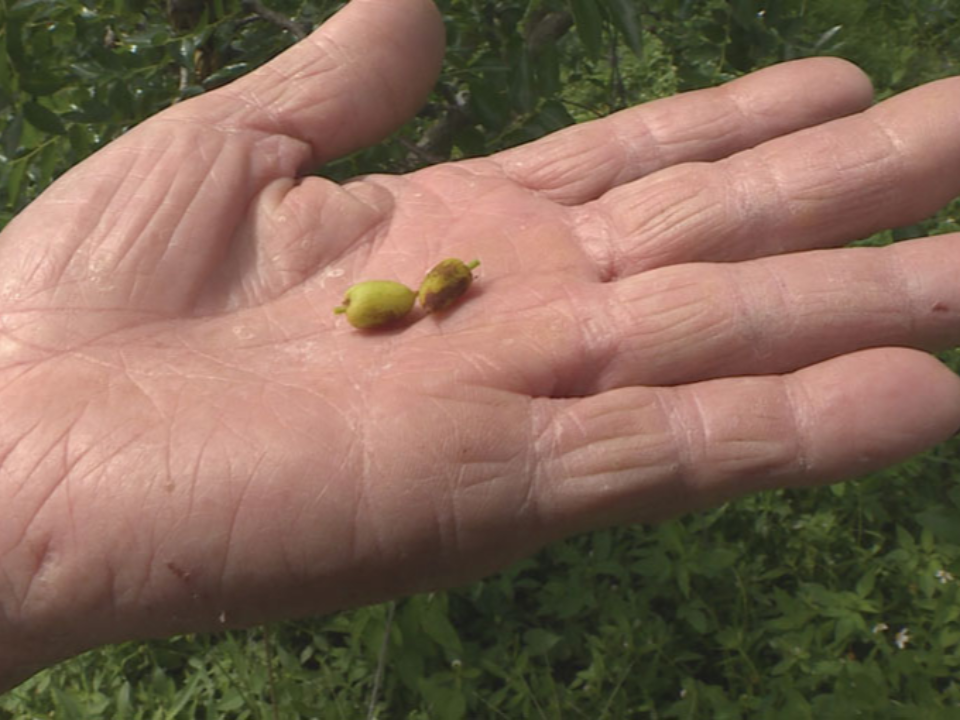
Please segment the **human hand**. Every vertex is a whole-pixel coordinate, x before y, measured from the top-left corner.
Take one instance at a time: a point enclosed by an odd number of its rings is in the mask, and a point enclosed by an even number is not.
[[[960,425],[960,383],[923,351],[955,342],[960,329],[957,238],[947,236],[879,249],[821,249],[928,215],[960,190],[957,79],[923,87],[870,109],[870,86],[858,69],[826,58],[781,65],[714,89],[651,103],[489,158],[336,185],[303,172],[387,134],[415,110],[436,74],[443,48],[437,12],[427,0],[353,0],[342,13],[299,46],[243,80],[160,113],[66,175],[7,227],[0,242],[0,689],[58,659],[98,644],[328,611],[475,578],[566,534],[616,522],[652,521],[760,489],[832,482],[890,464],[946,437]],[[448,256],[482,260],[477,284],[453,311],[378,333],[358,333],[332,312],[350,283],[377,277],[415,284],[435,262]]]

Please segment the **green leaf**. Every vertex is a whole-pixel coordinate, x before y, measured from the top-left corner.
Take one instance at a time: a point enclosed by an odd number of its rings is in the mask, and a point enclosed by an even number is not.
[[[581,42],[589,57],[594,60],[599,57],[602,46],[602,39],[603,17],[597,0],[569,0],[576,30]]]
[[[29,123],[42,132],[59,135],[67,133],[66,128],[57,114],[37,102],[30,101],[25,104],[23,110],[24,116]]]
[[[558,94],[562,88],[560,61],[556,45],[550,44],[543,47],[537,54],[535,60],[535,69],[536,85],[538,89],[538,94],[542,96],[552,96]]]
[[[562,104],[556,101],[546,101],[538,110],[531,124],[539,131],[539,136],[545,135],[575,123]]]
[[[27,163],[25,159],[11,164],[6,184],[7,202],[6,204],[8,208],[13,208],[17,207],[22,187],[22,183],[26,173]]]
[[[874,567],[861,577],[856,586],[856,594],[863,598],[864,598],[871,594],[875,586],[877,575],[877,571]]]
[[[64,80],[53,72],[37,70],[21,76],[21,84],[23,91],[34,97],[50,96],[62,88],[66,84]]]
[[[72,124],[69,129],[68,134],[71,149],[76,156],[82,158],[87,156],[93,150],[93,134],[88,125]]]
[[[130,119],[134,114],[134,99],[126,84],[122,82],[116,82],[110,89],[108,99],[109,105],[121,118]]]
[[[17,112],[0,134],[0,147],[5,155],[9,158],[15,157],[20,149],[20,145],[23,128],[23,115]]]
[[[441,679],[427,678],[420,681],[419,691],[429,704],[431,711],[429,717],[438,720],[459,720],[465,716],[467,708],[462,692],[445,684]]]
[[[732,16],[738,24],[747,29],[755,27],[758,23],[758,14],[762,8],[762,3],[758,0],[734,0],[731,4],[732,12]]]
[[[8,94],[13,95],[16,91],[16,75],[13,68],[6,48],[0,45],[0,89],[2,89]]]
[[[618,30],[622,33],[628,46],[637,57],[641,57],[643,52],[642,30],[639,17],[639,3],[634,0],[603,0],[610,12],[613,21]]]
[[[58,711],[57,716],[66,720],[82,720],[86,715],[78,702],[73,692],[63,690],[57,687],[52,688],[53,695]]]
[[[539,628],[534,628],[524,632],[524,642],[527,650],[531,656],[543,655],[549,652],[562,638],[555,634]]]
[[[424,603],[422,607],[421,623],[424,633],[442,647],[457,654],[462,653],[462,645],[456,630],[450,622],[441,603],[435,598]]]
[[[41,7],[51,5],[50,0],[21,0],[13,5],[9,11],[9,16],[16,19],[29,18],[35,9]]]
[[[5,28],[6,42],[6,50],[13,67],[22,73],[26,69],[26,58],[23,45],[22,30],[22,21],[16,21],[8,20]]]
[[[510,109],[509,104],[502,90],[502,84],[498,86],[489,79],[478,79],[470,84],[470,101],[472,110],[478,119],[488,130],[499,131],[509,119]]]
[[[694,630],[701,634],[706,633],[709,628],[708,618],[702,610],[694,605],[689,603],[682,604],[677,612],[677,616],[689,623]]]
[[[916,519],[923,528],[942,540],[960,546],[960,514],[946,507],[932,507],[929,509],[916,514]]]
[[[95,99],[87,99],[78,109],[62,114],[63,119],[71,122],[92,123],[103,123],[109,120],[112,116],[112,111],[107,105]]]
[[[518,109],[524,112],[530,112],[534,107],[537,94],[535,87],[533,70],[529,54],[525,48],[520,48],[517,53],[515,69],[512,78],[512,96]]]
[[[59,140],[48,143],[40,153],[40,159],[36,181],[38,191],[45,189],[52,181],[58,164],[63,156],[63,150],[62,145],[67,141],[63,140]]]

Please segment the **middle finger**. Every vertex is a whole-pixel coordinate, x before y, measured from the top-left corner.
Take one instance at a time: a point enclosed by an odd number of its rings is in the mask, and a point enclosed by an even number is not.
[[[693,263],[654,270],[607,284],[566,278],[559,293],[557,278],[517,283],[514,278],[485,279],[484,297],[444,320],[440,348],[431,346],[430,353],[444,352],[470,358],[469,370],[462,380],[544,397],[579,396],[634,385],[667,386],[722,377],[785,373],[833,357],[872,347],[906,346],[929,350],[942,349],[960,341],[960,287],[955,280],[960,260],[960,233],[907,242],[886,247],[820,250],[735,263]]]

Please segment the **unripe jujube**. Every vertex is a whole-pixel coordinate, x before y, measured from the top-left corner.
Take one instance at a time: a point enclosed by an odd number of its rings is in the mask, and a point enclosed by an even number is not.
[[[346,314],[348,320],[355,328],[368,329],[382,327],[392,323],[406,316],[414,305],[417,295],[413,290],[399,282],[383,280],[370,280],[353,285],[346,292],[342,305],[333,309],[336,314]]]
[[[346,290],[342,305],[334,308],[336,314],[346,314],[348,321],[355,327],[361,329],[373,329],[389,325],[406,316],[411,310],[418,297],[423,310],[428,313],[442,311],[458,300],[469,288],[473,282],[472,270],[480,264],[478,260],[467,263],[455,258],[449,258],[435,265],[424,279],[417,293],[399,282],[384,280],[374,280],[357,283]]]
[[[449,258],[436,265],[427,275],[420,286],[418,295],[420,304],[427,313],[443,311],[461,297],[469,288],[473,280],[472,270],[480,264],[477,259],[467,264],[456,258]]]

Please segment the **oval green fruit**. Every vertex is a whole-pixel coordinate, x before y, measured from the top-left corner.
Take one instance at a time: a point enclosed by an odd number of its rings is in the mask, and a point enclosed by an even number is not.
[[[353,285],[346,291],[342,305],[333,309],[336,314],[346,314],[348,320],[354,327],[362,329],[371,329],[385,326],[395,322],[408,314],[414,305],[417,296],[413,290],[399,282],[383,280],[370,280]]]
[[[421,306],[428,313],[441,311],[447,308],[459,299],[469,288],[473,280],[472,270],[480,264],[478,260],[467,263],[455,258],[451,258],[442,261],[433,268],[427,275],[420,286],[418,295]]]

